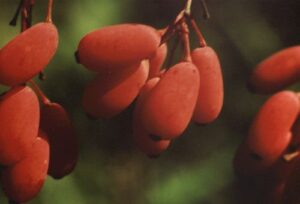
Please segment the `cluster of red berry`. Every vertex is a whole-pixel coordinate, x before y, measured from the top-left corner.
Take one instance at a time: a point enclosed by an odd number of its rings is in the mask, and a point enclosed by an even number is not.
[[[191,120],[201,124],[207,124],[215,120],[221,111],[223,100],[223,82],[221,69],[218,57],[212,48],[207,46],[200,31],[191,15],[187,4],[186,8],[180,12],[175,21],[165,29],[157,30],[150,26],[139,24],[124,24],[105,27],[89,33],[81,39],[75,55],[78,62],[88,69],[97,73],[96,77],[86,86],[82,99],[83,107],[89,116],[96,118],[111,118],[124,110],[137,98],[136,104],[133,115],[133,138],[137,146],[149,156],[156,156],[168,148],[171,141],[182,134]],[[172,66],[168,64],[166,69],[162,69],[168,51],[166,42],[174,35],[181,39],[184,46],[184,55],[182,60]],[[201,47],[194,49],[191,54],[188,23],[193,27],[199,38]],[[169,55],[173,55],[174,49]]]
[[[22,32],[3,47],[0,51],[0,84],[12,87],[0,97],[0,147],[1,185],[9,200],[14,203],[21,203],[26,202],[32,199],[37,195],[41,188],[48,173],[54,178],[60,178],[70,173],[73,169],[77,161],[77,145],[72,125],[68,116],[63,107],[56,103],[52,103],[48,99],[31,79],[38,74],[44,69],[55,54],[58,44],[58,35],[57,30],[51,19],[51,15],[52,1],[49,1],[49,5],[47,18],[45,22],[39,23],[31,27],[31,11],[34,4],[34,0],[22,0],[16,16],[21,12],[22,16]],[[15,17],[11,23],[15,25],[17,17]],[[25,84],[30,81],[32,88]]]
[[[237,150],[234,161],[234,167],[237,174],[241,179],[242,183],[248,185],[247,192],[251,187],[259,196],[254,197],[262,200],[253,203],[285,203],[299,203],[300,199],[295,190],[299,184],[300,175],[298,172],[300,165],[299,155],[300,145],[300,119],[299,115],[300,107],[300,99],[299,94],[292,91],[283,91],[283,89],[299,80],[300,54],[300,46],[296,46],[284,49],[272,55],[263,61],[256,67],[251,76],[249,82],[250,89],[254,92],[264,94],[273,94],[262,106],[256,116],[251,126],[247,137]]]

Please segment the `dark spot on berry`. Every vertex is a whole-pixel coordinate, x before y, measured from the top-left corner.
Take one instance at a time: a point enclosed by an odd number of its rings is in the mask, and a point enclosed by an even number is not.
[[[252,159],[259,161],[261,161],[263,158],[259,155],[255,153],[251,153],[250,155]]]
[[[154,135],[151,134],[150,137],[151,140],[156,141],[161,141],[162,140],[160,136]]]

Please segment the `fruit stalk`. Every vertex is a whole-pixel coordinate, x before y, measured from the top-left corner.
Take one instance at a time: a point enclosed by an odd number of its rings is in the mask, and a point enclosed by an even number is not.
[[[52,23],[52,12],[53,4],[53,0],[49,0],[48,2],[48,6],[46,20],[45,21],[49,23]]]
[[[15,13],[12,19],[9,23],[9,25],[14,26],[16,26],[18,17],[19,17],[20,12],[23,4],[24,0],[20,0],[19,4]]]
[[[179,44],[180,40],[180,36],[178,34],[175,36],[175,40],[173,45],[170,50],[170,54],[167,64],[166,68],[167,67],[171,67],[171,65],[172,65],[175,53],[176,50]]]
[[[185,21],[186,20],[182,20],[181,26],[182,38],[183,43],[184,47],[184,61],[190,62],[192,61],[191,58],[190,47],[189,36],[189,32],[188,27]]]
[[[210,18],[210,14],[205,0],[201,0],[200,2],[202,7],[203,7],[203,13],[204,11],[203,15],[204,19],[209,19]]]
[[[30,80],[29,82],[32,88],[36,93],[38,96],[38,97],[44,106],[45,105],[51,103],[51,102],[43,92],[37,85],[33,80]]]
[[[191,14],[191,10],[192,0],[187,0],[186,2],[185,9],[184,9],[186,14],[190,15]]]
[[[197,36],[199,41],[200,47],[206,47],[207,45],[207,44],[203,35],[201,31],[193,17],[190,14],[188,17],[193,29],[194,29],[195,32]]]

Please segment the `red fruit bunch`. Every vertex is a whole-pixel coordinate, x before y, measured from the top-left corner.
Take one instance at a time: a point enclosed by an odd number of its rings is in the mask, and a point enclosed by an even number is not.
[[[157,156],[167,149],[172,140],[183,134],[190,121],[202,124],[209,124],[217,118],[221,110],[223,102],[223,82],[221,69],[218,57],[214,50],[206,45],[205,41],[190,12],[189,4],[180,12],[175,21],[164,29],[158,30],[150,26],[141,24],[122,24],[104,27],[89,33],[81,39],[75,54],[77,61],[89,70],[96,73],[95,78],[88,83],[83,94],[82,102],[85,112],[93,118],[111,118],[119,114],[133,103],[137,98],[133,114],[133,139],[137,147],[149,156]],[[176,47],[170,51],[168,48],[167,43],[175,35],[184,45],[182,60],[172,63],[173,57]],[[190,23],[198,36],[201,47],[194,49],[191,53],[188,22]],[[164,63],[169,51],[170,59],[168,64]]]
[[[247,136],[237,150],[234,160],[234,167],[235,171],[238,176],[244,192],[249,191],[254,192],[255,196],[250,195],[257,200],[249,200],[253,203],[288,204],[295,203],[299,203],[300,197],[297,193],[299,182],[299,173],[300,161],[299,157],[300,149],[300,119],[299,115],[300,109],[299,94],[292,91],[283,91],[283,89],[299,80],[300,62],[300,46],[296,46],[284,49],[272,55],[259,63],[252,73],[248,84],[251,91],[262,94],[273,94],[262,106],[253,121]]]
[[[19,8],[11,24],[16,25],[17,16],[21,11],[22,32],[3,47],[0,51],[0,84],[11,87],[0,96],[0,160],[1,170],[0,184],[11,203],[23,203],[32,200],[39,192],[48,174],[54,178],[61,178],[69,173],[74,169],[77,159],[77,146],[74,131],[69,118],[63,107],[58,104],[50,102],[49,100],[31,79],[36,75],[43,71],[52,58],[56,51],[58,43],[58,34],[55,26],[51,20],[51,15],[52,1],[50,0],[46,22],[39,23],[31,27],[31,11],[34,4],[34,0],[23,0],[20,4]],[[31,84],[33,89],[26,85],[28,81]]]

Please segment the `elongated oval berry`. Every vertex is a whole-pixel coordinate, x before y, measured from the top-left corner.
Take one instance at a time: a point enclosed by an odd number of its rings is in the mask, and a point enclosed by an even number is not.
[[[250,128],[249,134],[246,140],[246,142],[253,154],[259,155],[264,162],[265,166],[271,166],[282,154],[289,144],[291,140],[291,134],[289,134],[294,123],[299,113],[300,106],[298,96],[294,92],[288,91],[282,91],[272,96],[266,101],[257,114]]]
[[[93,80],[88,84],[84,92],[82,102],[84,110],[91,116],[98,118],[110,118],[118,114],[125,109],[131,104],[138,94],[141,88],[145,83],[148,76],[149,68],[148,62],[144,61],[137,67],[126,68],[123,72],[118,73],[99,75]]]
[[[158,48],[157,49],[154,55],[149,60],[149,79],[150,79],[159,75],[160,74],[161,66],[162,66],[167,55],[167,47],[166,43],[164,43]]]
[[[41,109],[41,129],[47,134],[49,141],[50,147],[50,160],[48,174],[57,179],[61,178],[67,175],[72,172],[76,165],[78,158],[78,151],[77,142],[74,129],[72,125],[68,115],[64,108],[60,105],[56,103],[48,103],[43,105]]]
[[[24,159],[17,163],[11,166],[4,168],[1,175],[1,184],[3,189],[5,193],[9,199],[20,203],[27,202],[35,197],[39,192],[43,185],[45,179],[47,175],[48,166],[49,162],[49,146],[46,135],[44,133],[40,132],[34,143],[32,147]]]
[[[300,77],[300,46],[294,46],[282,50],[270,56],[258,64],[251,75],[249,82],[249,88],[256,93],[260,93],[264,94],[273,93],[282,89],[298,81]]]
[[[186,128],[192,116],[196,103],[198,95],[200,79],[197,67],[189,62],[182,62],[173,66],[165,73],[164,73],[159,82],[151,91],[144,100],[142,108],[141,117],[143,121],[143,124],[149,133],[159,136],[163,139],[171,139],[180,136]]]
[[[114,72],[128,67],[137,64],[142,60],[150,58],[156,51],[160,42],[160,37],[157,31],[153,28],[149,26],[140,24],[122,24],[120,25],[115,25],[102,28],[87,34],[80,42],[78,48],[78,54],[79,62],[87,68],[93,71],[100,72]]]
[[[193,119],[196,123],[205,124],[209,123],[215,120],[219,115],[223,105],[223,91],[224,93],[223,86],[223,80],[222,73],[218,57],[214,50],[210,47],[199,48],[195,49],[192,53],[192,57],[193,63],[198,67],[199,73],[201,77],[201,81],[197,103],[195,109],[193,116]]]
[[[20,34],[12,40],[1,49],[0,56],[0,83],[6,85],[10,86],[14,86],[23,83],[27,81],[43,70],[52,58],[57,48],[58,42],[58,35],[56,27],[51,23],[38,23]]]
[[[157,77],[151,79],[145,84],[141,90],[138,98],[136,104],[133,114],[133,139],[137,147],[146,154],[151,157],[155,156],[155,157],[159,155],[168,148],[171,142],[170,140],[162,140],[156,141],[152,140],[150,136],[151,136],[148,132],[144,127],[141,121],[141,110],[144,99],[147,95],[159,81],[160,79]]]
[[[10,165],[22,159],[27,153],[30,149],[38,133],[39,124],[40,116],[39,101],[32,89],[26,86],[21,86],[10,89],[4,96],[3,95],[0,99],[0,165]]]

